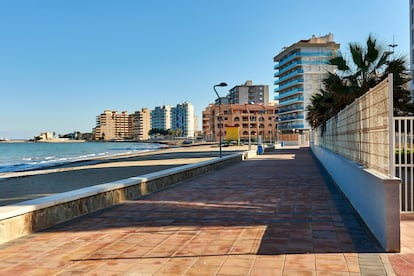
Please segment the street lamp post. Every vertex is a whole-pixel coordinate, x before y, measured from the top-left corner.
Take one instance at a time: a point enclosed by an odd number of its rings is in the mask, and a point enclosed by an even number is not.
[[[213,86],[213,88],[218,98],[219,104],[219,114],[218,118],[219,126],[219,155],[221,159],[222,157],[222,132],[221,107],[221,98],[216,90],[216,86],[223,87],[227,86],[227,83],[223,82],[220,82],[222,83]]]
[[[248,115],[248,149],[250,152],[251,148],[251,133],[250,133],[251,131],[250,126],[251,128],[250,123],[251,125],[250,118],[250,111],[246,103],[245,105]]]

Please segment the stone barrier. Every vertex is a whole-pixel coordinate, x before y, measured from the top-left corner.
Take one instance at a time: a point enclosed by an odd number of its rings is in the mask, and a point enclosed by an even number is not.
[[[89,187],[22,202],[16,204],[0,207],[0,243],[6,242],[78,217],[129,200],[134,200],[149,194],[166,188],[181,181],[233,164],[247,158],[253,157],[255,153],[243,152],[198,163],[186,165],[161,171],[94,186]]]

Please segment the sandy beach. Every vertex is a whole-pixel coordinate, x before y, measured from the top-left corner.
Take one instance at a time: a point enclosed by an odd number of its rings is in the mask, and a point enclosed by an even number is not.
[[[122,157],[93,160],[79,162],[42,170],[38,170],[22,172],[8,173],[0,175],[0,206],[8,205],[23,201],[100,184],[145,174],[183,165],[200,162],[219,156],[219,146],[205,145],[195,145],[193,146],[169,148]],[[224,155],[240,151],[247,150],[247,146],[231,146],[222,148]]]

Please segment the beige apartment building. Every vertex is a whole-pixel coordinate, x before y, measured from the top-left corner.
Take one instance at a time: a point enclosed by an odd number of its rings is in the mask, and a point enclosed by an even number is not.
[[[246,104],[226,104],[222,105],[210,104],[203,112],[202,122],[203,126],[204,140],[212,142],[218,142],[220,139],[220,127],[221,131],[222,139],[225,140],[226,132],[226,127],[238,127],[239,140],[246,142],[250,140],[253,142],[262,141],[265,143],[271,143],[275,141],[277,131],[276,126],[276,107],[272,105]],[[221,117],[222,121],[218,119]]]
[[[95,138],[97,140],[107,140],[130,139],[131,137],[131,129],[132,123],[131,118],[126,111],[119,113],[117,111],[105,110],[102,114],[98,115],[96,119]]]
[[[137,111],[130,115],[131,117],[132,126],[131,132],[132,130],[132,138],[138,140],[148,140],[149,138],[149,133],[151,126],[151,115],[150,110],[146,108],[142,108],[141,111]]]

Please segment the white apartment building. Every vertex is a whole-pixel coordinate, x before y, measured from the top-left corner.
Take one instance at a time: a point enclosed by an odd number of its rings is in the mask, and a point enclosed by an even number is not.
[[[279,100],[279,113],[278,130],[282,133],[301,133],[306,132],[311,128],[306,121],[306,106],[310,104],[310,99],[312,95],[320,91],[323,79],[327,76],[327,72],[334,72],[337,68],[327,63],[336,53],[340,45],[334,42],[333,34],[330,33],[327,35],[319,37],[312,36],[312,38],[305,40],[301,40],[285,48],[274,57],[275,64],[274,69],[277,71],[273,74],[276,79],[274,83],[276,87],[274,91],[276,94],[275,100]]]
[[[166,130],[171,129],[171,106],[167,105],[163,105],[165,106],[158,106],[153,109],[155,110],[151,110],[150,114],[151,120],[151,128],[154,129],[159,129]]]

